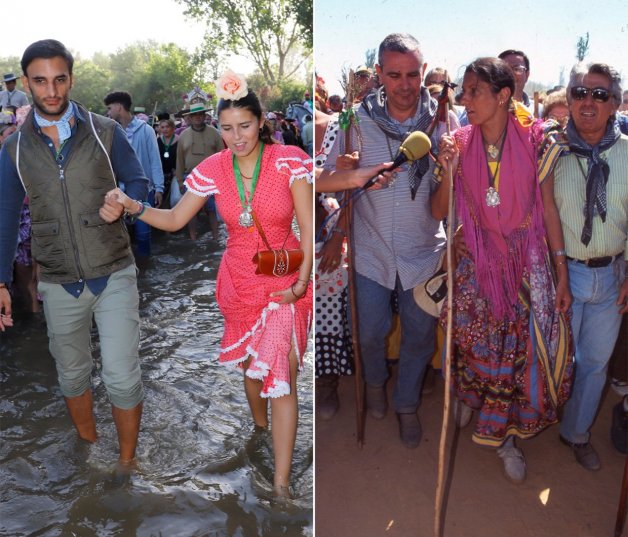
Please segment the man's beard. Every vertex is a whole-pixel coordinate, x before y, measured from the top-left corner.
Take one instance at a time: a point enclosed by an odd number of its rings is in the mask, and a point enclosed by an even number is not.
[[[33,104],[37,110],[40,115],[52,116],[56,116],[60,117],[65,113],[70,103],[68,98],[60,104],[60,111],[54,111],[49,109],[38,99],[33,98]]]

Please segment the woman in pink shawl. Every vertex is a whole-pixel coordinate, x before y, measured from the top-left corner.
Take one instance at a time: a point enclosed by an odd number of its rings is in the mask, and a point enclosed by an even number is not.
[[[568,398],[572,374],[573,354],[567,314],[571,302],[562,233],[557,213],[543,212],[543,200],[553,195],[550,189],[543,187],[537,171],[547,126],[522,113],[512,98],[515,84],[514,75],[507,63],[495,58],[479,58],[466,68],[462,89],[462,103],[466,109],[470,124],[440,141],[439,166],[434,180],[441,183],[432,198],[432,216],[442,219],[447,215],[450,168],[454,179],[456,221],[465,246],[459,248],[453,288],[452,365],[453,388],[459,401],[459,423],[471,418],[471,409],[479,411],[473,438],[477,444],[495,447],[504,464],[505,475],[511,482],[520,483],[525,479],[526,467],[522,451],[515,444],[515,437],[529,438],[558,420],[557,410]],[[446,328],[447,311],[444,307],[440,323]]]

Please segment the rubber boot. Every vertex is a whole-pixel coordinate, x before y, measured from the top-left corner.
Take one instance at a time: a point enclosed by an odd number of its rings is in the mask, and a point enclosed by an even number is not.
[[[96,424],[93,412],[93,401],[91,389],[87,389],[82,395],[75,397],[65,397],[67,408],[70,416],[80,438],[88,442],[93,443],[97,440]]]
[[[112,405],[112,414],[117,431],[120,451],[119,459],[119,463],[125,465],[131,465],[134,461],[141,419],[143,404],[139,403],[138,405],[130,409],[122,409]]]

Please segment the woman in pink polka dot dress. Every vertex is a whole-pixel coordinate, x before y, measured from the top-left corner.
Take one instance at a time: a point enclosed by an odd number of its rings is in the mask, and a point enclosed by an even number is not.
[[[244,370],[245,391],[255,426],[268,427],[268,399],[271,403],[273,450],[275,464],[274,485],[276,495],[289,495],[289,478],[296,435],[298,414],[296,375],[302,364],[312,320],[312,288],[310,281],[313,257],[312,162],[309,156],[297,147],[273,143],[272,134],[262,119],[262,109],[257,96],[246,88],[246,82],[238,75],[228,72],[217,83],[218,104],[217,111],[222,137],[229,148],[208,158],[192,171],[185,181],[188,191],[171,211],[149,208],[127,197],[117,189],[111,192],[101,214],[105,220],[116,201],[120,201],[127,212],[156,227],[170,231],[180,229],[203,205],[207,196],[213,195],[228,232],[227,246],[219,268],[216,287],[216,298],[225,320],[220,356],[220,363],[237,365]],[[266,248],[249,215],[252,208],[272,248],[302,249],[305,257],[298,271],[283,277],[256,275],[253,255]],[[300,232],[300,241],[292,232],[292,223],[295,213]]]

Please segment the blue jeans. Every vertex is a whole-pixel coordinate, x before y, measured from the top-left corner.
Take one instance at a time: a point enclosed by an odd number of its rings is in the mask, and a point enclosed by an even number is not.
[[[589,268],[582,264],[574,261],[568,261],[568,265],[571,291],[573,295],[573,306],[572,329],[575,347],[575,378],[570,398],[565,406],[560,432],[562,437],[574,443],[584,443],[589,441],[589,430],[594,420],[606,380],[608,363],[618,335],[622,317],[616,304],[620,283],[623,279],[623,260],[619,260],[604,268]]]
[[[401,325],[401,339],[397,381],[393,393],[393,403],[397,413],[411,413],[416,411],[420,403],[421,387],[426,367],[435,351],[435,331],[436,319],[419,308],[414,301],[412,289],[404,291],[397,276],[396,285]],[[386,339],[392,325],[391,290],[356,272],[356,288],[359,317],[359,337],[364,379],[367,384],[374,387],[380,387],[384,385],[389,376],[386,360]]]
[[[136,246],[136,252],[138,256],[148,257],[151,253],[151,226],[141,220],[137,220],[134,224],[135,228],[134,231],[134,235]],[[153,208],[155,205],[155,191],[153,190],[148,195],[148,201]]]

